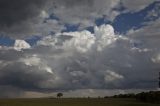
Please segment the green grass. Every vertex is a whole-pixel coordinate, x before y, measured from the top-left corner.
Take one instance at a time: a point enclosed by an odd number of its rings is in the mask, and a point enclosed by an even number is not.
[[[110,99],[0,99],[0,106],[160,106],[160,104],[153,104],[138,102],[134,99],[114,99],[108,98]]]

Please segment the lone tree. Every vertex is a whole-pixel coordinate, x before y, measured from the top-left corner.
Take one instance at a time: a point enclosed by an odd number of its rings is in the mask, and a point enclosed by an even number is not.
[[[57,93],[57,98],[61,98],[63,95],[63,93]]]

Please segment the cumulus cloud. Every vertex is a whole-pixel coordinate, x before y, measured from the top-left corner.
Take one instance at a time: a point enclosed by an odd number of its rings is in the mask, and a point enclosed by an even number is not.
[[[64,91],[68,92],[71,90],[76,91],[82,89],[107,89],[105,90],[114,89],[155,89],[157,86],[156,78],[158,78],[158,71],[159,65],[154,63],[152,58],[154,53],[155,53],[152,49],[148,51],[144,50],[146,47],[133,47],[134,43],[136,43],[136,39],[129,35],[126,37],[120,35],[116,35],[112,26],[110,25],[103,25],[99,27],[95,26],[95,30],[93,34],[86,30],[77,32],[59,33],[52,35],[46,36],[30,49],[22,49],[18,51],[14,49],[3,49],[3,46],[0,50],[0,85],[5,86],[10,86],[15,88],[20,89],[24,92],[28,91],[35,92],[43,92],[43,93],[51,91]],[[27,47],[23,45],[24,41],[22,41],[22,47]]]
[[[27,49],[31,48],[30,43],[29,45],[26,41],[22,40],[15,40],[14,49],[20,51],[23,49]]]
[[[87,52],[87,51],[92,49],[95,48],[100,51],[101,50],[107,46],[113,43],[119,36],[114,34],[114,30],[112,26],[110,25],[103,25],[99,27],[95,26],[95,34],[93,34],[90,32],[86,30],[78,32],[71,32],[57,33],[56,36],[50,36],[46,37],[41,41],[37,43],[40,45],[56,46],[62,48],[63,46],[63,49],[68,51],[72,51],[77,49],[77,51],[82,52]]]
[[[25,49],[31,49],[31,48],[30,44],[23,40],[17,40],[19,39],[15,40],[13,47],[9,46],[0,46],[0,50],[3,50],[1,51],[6,50],[12,50],[21,51]]]

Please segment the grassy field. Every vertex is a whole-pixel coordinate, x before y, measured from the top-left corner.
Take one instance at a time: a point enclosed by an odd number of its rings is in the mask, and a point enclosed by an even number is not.
[[[0,99],[0,106],[160,106],[160,104],[153,104],[138,102],[136,100],[132,99],[114,99],[108,98],[110,99]]]

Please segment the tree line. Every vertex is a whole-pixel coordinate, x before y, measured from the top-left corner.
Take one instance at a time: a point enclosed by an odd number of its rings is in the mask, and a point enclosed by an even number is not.
[[[139,101],[153,103],[160,103],[160,91],[151,91],[147,92],[142,92],[137,94],[131,93],[127,94],[123,94],[115,95],[110,97],[106,96],[103,98],[134,98],[138,100]]]

